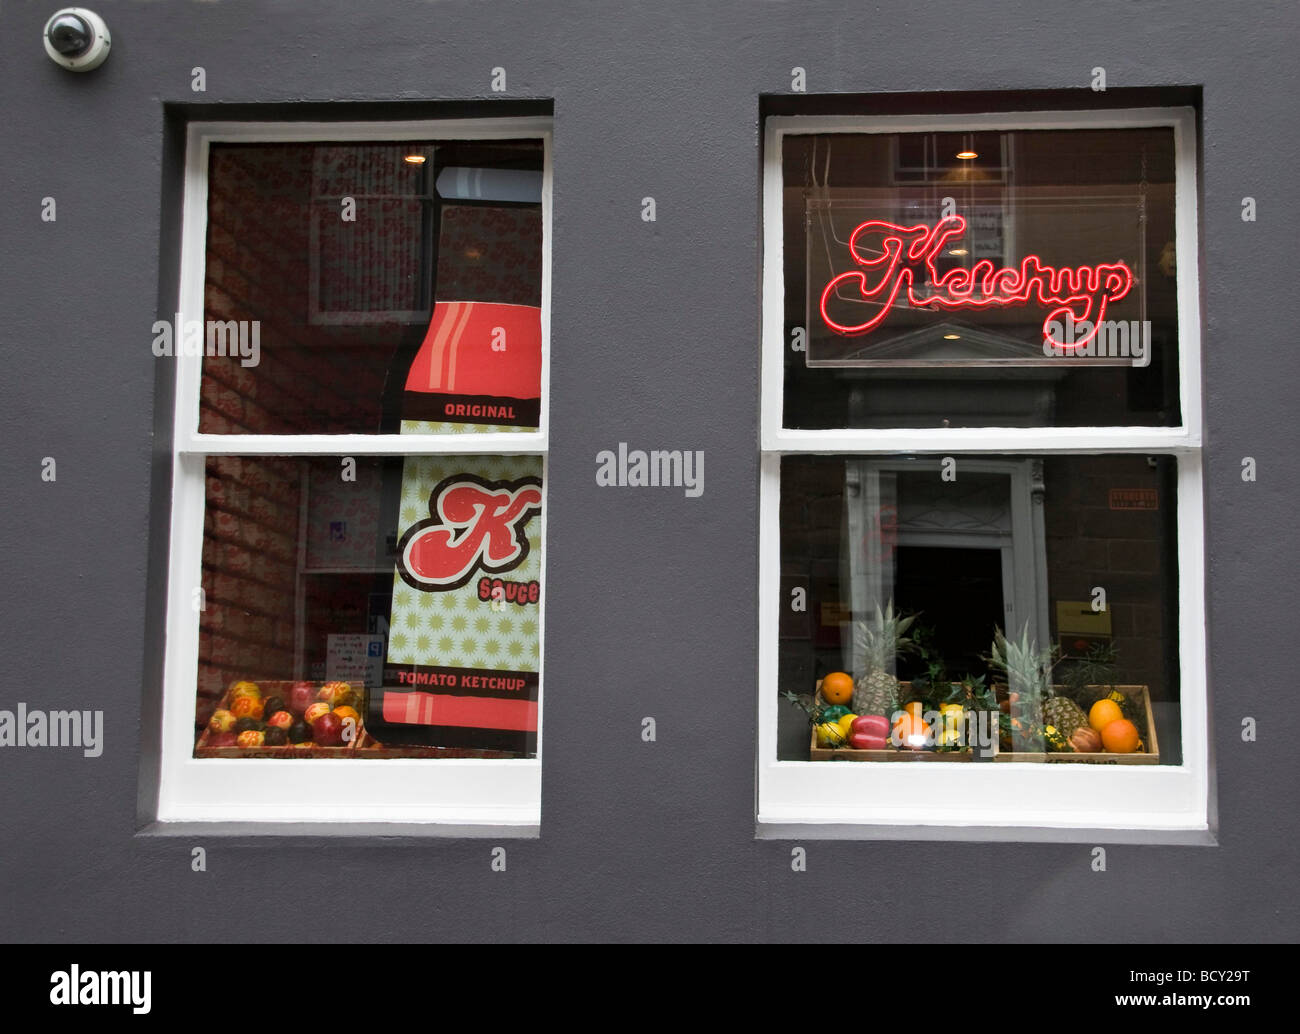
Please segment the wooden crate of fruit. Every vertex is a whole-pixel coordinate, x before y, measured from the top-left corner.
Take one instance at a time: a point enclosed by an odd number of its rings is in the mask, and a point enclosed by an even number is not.
[[[859,749],[848,746],[818,746],[817,733],[815,726],[811,731],[809,761],[901,762],[970,762],[975,760],[974,749],[968,746],[957,749],[937,749],[933,747],[918,749],[888,747],[884,749]],[[821,696],[822,681],[818,680],[814,700],[820,703],[824,702]],[[898,686],[905,691],[910,690],[910,683],[902,680]],[[994,735],[993,752],[997,751],[996,735]]]
[[[1139,746],[1145,749],[1121,753],[1103,749],[1089,752],[1069,751],[1030,751],[1000,750],[995,760],[1005,763],[1047,763],[1131,765],[1158,764],[1160,759],[1156,726],[1150,698],[1149,688],[1145,685],[1116,685],[1094,688],[1099,701],[1113,690],[1123,694],[1129,705],[1129,712],[1138,718]],[[1058,692],[1064,687],[1057,686]]]
[[[195,745],[195,758],[346,758],[374,750],[377,746],[364,728],[365,687],[336,681],[326,682],[265,680],[258,683],[242,680],[231,684]],[[283,729],[286,741],[282,744],[264,742],[272,728]],[[268,703],[289,719],[280,718],[265,712]],[[260,743],[255,735],[239,741],[243,732],[262,734]],[[308,738],[294,741],[290,731]]]

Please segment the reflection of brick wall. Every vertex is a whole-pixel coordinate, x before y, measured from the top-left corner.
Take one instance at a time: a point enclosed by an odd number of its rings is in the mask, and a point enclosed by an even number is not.
[[[795,579],[808,589],[808,620],[801,625],[808,638],[784,641],[780,653],[779,688],[800,693],[810,692],[816,678],[843,666],[839,630],[821,623],[823,605],[833,609],[849,600],[847,585],[840,591],[842,538],[844,527],[844,462],[825,458],[799,458],[783,462],[780,523],[782,546],[781,569],[782,579]]]
[[[202,563],[206,608],[200,617],[197,723],[202,725],[231,680],[293,677],[294,650],[295,582],[297,569],[300,461],[278,458],[222,457],[207,461],[207,502]]]
[[[200,429],[210,433],[337,433],[378,430],[385,378],[397,338],[392,323],[365,327],[327,327],[308,323],[311,269],[310,198],[313,148],[309,145],[259,147],[213,146],[210,173],[205,293],[205,319],[260,321],[260,364],[245,368],[235,359],[214,357],[204,361]]]
[[[1093,586],[1105,588],[1122,682],[1151,685],[1153,697],[1162,698],[1170,691],[1165,685],[1165,652],[1170,646],[1164,616],[1164,526],[1174,499],[1165,496],[1160,472],[1150,467],[1144,456],[1058,457],[1045,461],[1047,547],[1049,584],[1053,608],[1057,600],[1090,601]],[[1111,488],[1147,488],[1159,492],[1159,511],[1110,510],[1109,495]],[[1051,612],[1054,636],[1056,614]]]
[[[235,358],[204,359],[200,407],[200,430],[210,433],[334,433],[378,429],[384,381],[395,341],[393,327],[341,328],[309,325],[311,146],[213,146],[211,159],[204,319],[261,321],[260,364],[246,368]],[[201,617],[196,723],[203,725],[231,680],[294,677],[295,618],[301,463],[279,458],[225,457],[208,461],[203,574],[206,608]],[[337,597],[320,604],[336,610],[346,607]],[[324,660],[320,649],[308,660]]]

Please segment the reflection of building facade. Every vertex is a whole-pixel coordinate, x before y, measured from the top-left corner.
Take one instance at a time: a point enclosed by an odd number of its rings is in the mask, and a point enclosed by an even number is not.
[[[959,476],[951,483],[940,480],[942,460],[854,460],[845,464],[848,537],[851,542],[873,513],[889,513],[895,522],[889,529],[890,548],[875,559],[856,550],[848,551],[847,575],[852,612],[863,615],[892,600],[910,610],[934,615],[938,609],[948,615],[950,624],[990,626],[988,621],[1016,631],[1027,625],[1040,642],[1051,642],[1048,611],[1046,542],[1043,515],[1043,461],[982,459],[961,461]],[[908,584],[900,578],[900,567],[907,571],[909,557],[936,552],[941,578],[925,580],[918,571],[916,583]],[[971,593],[955,611],[947,603],[964,593]],[[968,648],[963,651],[969,664],[978,661]],[[846,664],[851,662],[846,635]]]

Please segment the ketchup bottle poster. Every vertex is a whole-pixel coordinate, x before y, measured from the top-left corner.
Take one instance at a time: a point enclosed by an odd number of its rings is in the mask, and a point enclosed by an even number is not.
[[[385,685],[369,696],[367,726],[381,742],[535,753],[538,716],[542,542],[542,457],[530,455],[412,456],[404,460]]]
[[[367,724],[380,742],[535,754],[537,734],[542,527],[542,457],[513,455],[409,457],[403,461],[396,525],[397,541],[385,685],[368,700]],[[510,434],[539,427],[542,350],[540,294],[541,206],[442,204],[435,305],[421,345],[400,377],[400,429],[403,434],[501,433],[505,452]]]

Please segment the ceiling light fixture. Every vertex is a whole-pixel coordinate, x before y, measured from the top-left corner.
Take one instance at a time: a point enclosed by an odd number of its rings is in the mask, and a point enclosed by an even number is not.
[[[962,160],[975,160],[978,156],[977,152],[970,150],[964,150],[956,153],[955,157]]]
[[[408,154],[404,156],[404,161],[409,164],[416,165],[423,165],[427,160],[425,155],[417,154]]]

